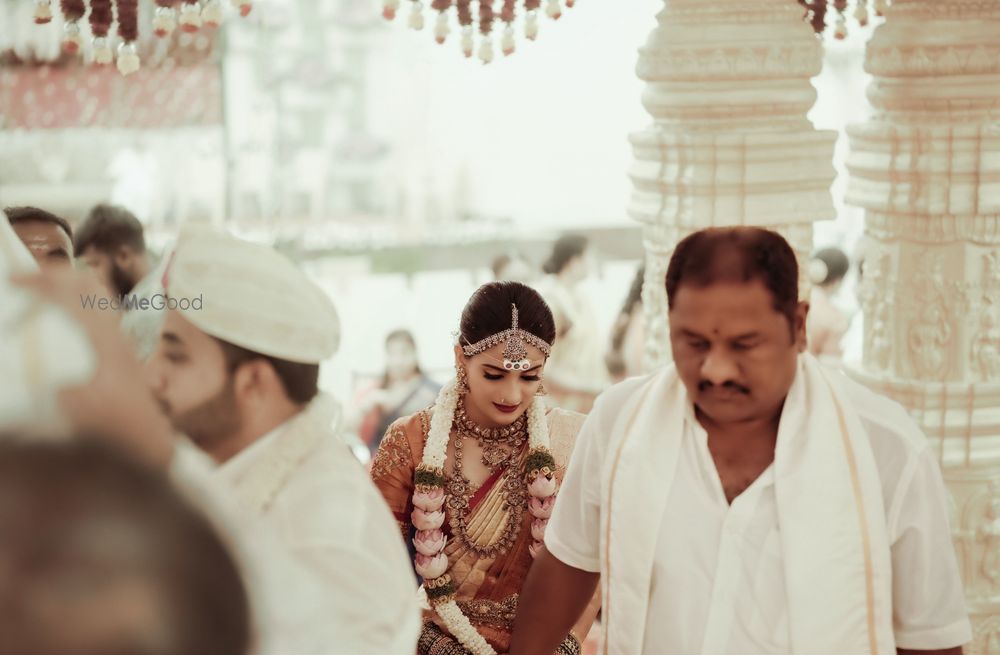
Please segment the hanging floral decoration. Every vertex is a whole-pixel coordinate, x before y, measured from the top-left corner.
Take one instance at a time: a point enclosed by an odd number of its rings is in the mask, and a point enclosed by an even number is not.
[[[60,5],[64,19],[62,46],[63,50],[70,54],[75,54],[79,52],[81,47],[82,41],[79,22],[83,17],[86,12],[86,6],[83,0],[61,0]]]
[[[187,33],[195,33],[202,27],[201,6],[199,0],[182,0],[179,21],[179,25],[181,30]]]
[[[797,0],[806,10],[806,18],[810,23],[817,34],[822,34],[828,30],[827,15],[831,9],[834,15],[832,34],[838,40],[846,39],[848,32],[848,20],[847,16],[849,8],[848,0]],[[889,0],[855,0],[854,11],[850,14],[859,27],[866,27],[872,14],[879,17],[884,16],[890,4]]]
[[[177,11],[175,7],[176,0],[156,0],[156,7],[152,21],[153,32],[156,37],[163,38],[170,36],[177,27]]]
[[[52,21],[52,17],[51,0],[35,0],[34,21],[37,24],[46,24]]]
[[[115,58],[110,31],[117,18],[117,33],[121,40],[117,47],[117,68],[125,76],[138,70],[141,65],[137,45],[139,37],[139,15],[138,0],[57,0],[64,21],[61,45],[66,54],[75,55],[82,51],[82,39],[80,21],[87,17],[92,35],[91,52],[93,63],[103,65],[110,64]],[[218,28],[224,17],[223,0],[154,0],[155,8],[151,24],[153,34],[159,38],[167,38],[178,28],[187,33],[197,32],[202,28]],[[41,25],[49,23],[53,20],[53,0],[34,0],[34,23]],[[231,0],[232,6],[245,18],[253,8],[252,0]],[[113,1],[117,11],[112,8]]]
[[[138,37],[138,0],[117,0],[118,33],[122,40],[118,47],[117,58],[117,68],[122,75],[128,75],[138,70],[141,64],[135,43]]]
[[[113,59],[113,54],[108,36],[113,20],[112,0],[91,0],[90,7],[89,21],[92,35],[92,54],[94,62],[101,65],[106,65],[111,63]]]
[[[444,44],[450,34],[453,15],[461,31],[460,47],[465,57],[471,58],[474,52],[485,65],[494,59],[495,34],[499,31],[499,47],[504,57],[515,53],[515,24],[520,18],[524,37],[530,40],[535,40],[539,32],[538,15],[541,10],[542,0],[478,0],[475,15],[472,6],[473,0],[431,0],[430,10],[437,13],[434,22],[434,38],[437,43]],[[424,6],[422,0],[383,0],[383,17],[392,21],[399,11],[403,1],[410,2],[407,21],[410,29],[421,30],[425,27]],[[557,20],[562,16],[563,7],[572,8],[576,0],[545,0],[545,13],[550,19]],[[476,32],[478,32],[479,46],[476,50]]]

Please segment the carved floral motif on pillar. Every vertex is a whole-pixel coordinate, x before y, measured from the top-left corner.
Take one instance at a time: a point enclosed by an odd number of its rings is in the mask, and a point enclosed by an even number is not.
[[[866,209],[866,234],[869,244],[861,290],[865,323],[863,368],[854,375],[876,390],[897,399],[912,411],[940,456],[953,507],[952,526],[974,624],[975,640],[965,651],[972,655],[1000,655],[1000,3],[987,0],[895,0],[868,46],[865,69],[875,77],[867,93],[876,113],[869,122],[851,127],[850,182],[847,201]]]

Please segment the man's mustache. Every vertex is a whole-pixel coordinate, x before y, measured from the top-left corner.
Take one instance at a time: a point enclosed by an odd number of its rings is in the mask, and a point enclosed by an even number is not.
[[[699,392],[704,392],[720,388],[726,390],[735,391],[744,394],[749,394],[751,390],[733,381],[728,381],[721,385],[716,385],[708,381],[702,380],[698,385]]]

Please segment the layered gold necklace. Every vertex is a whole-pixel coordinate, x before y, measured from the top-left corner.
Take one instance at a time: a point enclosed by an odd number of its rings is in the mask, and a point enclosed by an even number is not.
[[[465,412],[464,408],[460,402],[456,408],[454,426],[457,433],[453,471],[446,484],[452,535],[481,557],[494,558],[507,552],[516,540],[526,502],[526,491],[522,475],[507,475],[504,492],[504,509],[507,513],[506,523],[503,533],[497,540],[484,546],[478,544],[468,536],[468,514],[470,510],[470,500],[475,491],[463,472],[463,446],[465,439],[475,439],[482,450],[482,463],[494,474],[500,469],[515,465],[527,440],[527,418],[524,414],[508,427],[486,428],[471,421]]]

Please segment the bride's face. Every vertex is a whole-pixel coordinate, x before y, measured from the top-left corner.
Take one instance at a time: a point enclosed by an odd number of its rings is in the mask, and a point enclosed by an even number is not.
[[[465,357],[460,348],[456,347],[457,365],[465,367],[469,388],[466,398],[466,411],[471,419],[485,426],[504,426],[512,423],[525,413],[536,395],[541,384],[545,358],[541,350],[526,344],[530,365],[528,370],[517,371],[505,370],[503,352],[505,344],[501,343],[486,351],[471,357]]]

